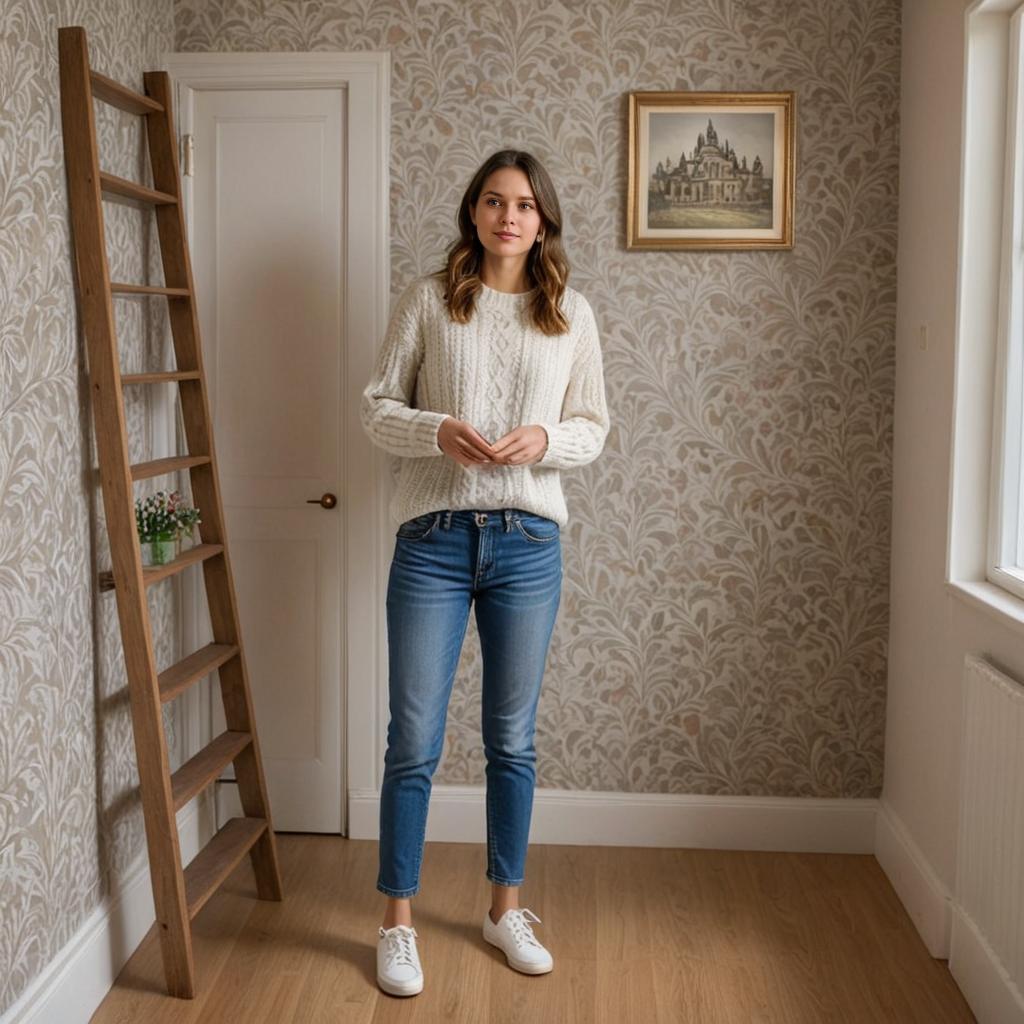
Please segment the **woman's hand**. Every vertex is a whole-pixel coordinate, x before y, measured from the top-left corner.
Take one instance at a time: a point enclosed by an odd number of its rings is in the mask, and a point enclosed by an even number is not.
[[[494,461],[504,464],[519,465],[537,462],[543,457],[548,445],[548,436],[546,430],[538,425],[524,425],[516,428],[496,441],[490,447]]]
[[[492,446],[467,422],[448,416],[441,422],[437,436],[438,443],[444,453],[463,466],[474,467],[491,464],[496,461],[492,456]]]

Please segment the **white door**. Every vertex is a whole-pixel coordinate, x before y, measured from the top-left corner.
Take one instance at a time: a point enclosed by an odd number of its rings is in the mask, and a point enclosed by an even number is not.
[[[278,831],[343,832],[342,722],[343,610],[342,379],[345,343],[342,244],[345,91],[338,88],[196,90],[193,109],[194,160],[192,257],[230,556],[238,602],[242,636],[274,825]],[[218,819],[241,813],[234,785],[219,785]],[[213,736],[225,729],[218,685],[211,686]]]

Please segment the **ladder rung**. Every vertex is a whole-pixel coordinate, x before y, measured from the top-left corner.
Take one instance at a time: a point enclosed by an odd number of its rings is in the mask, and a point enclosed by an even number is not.
[[[161,286],[152,286],[115,282],[111,282],[110,287],[112,294],[141,295],[165,295],[171,297],[186,297],[191,295],[190,289],[184,288],[172,288]]]
[[[239,753],[251,744],[250,732],[228,731],[221,734],[189,760],[171,776],[172,793],[175,811],[180,810],[194,796],[209,785]]]
[[[144,586],[148,587],[180,572],[194,564],[221,554],[225,548],[222,544],[200,544],[183,552],[170,562],[164,565],[143,567],[143,576]],[[112,571],[106,570],[98,574],[98,584],[101,591],[116,589]]]
[[[115,195],[130,199],[158,205],[169,205],[177,203],[177,198],[167,193],[154,190],[129,180],[101,171],[100,176],[101,190],[109,195]]]
[[[238,653],[239,649],[238,645],[210,643],[159,674],[158,681],[161,702],[166,703],[172,700],[198,680],[202,679]]]
[[[89,72],[92,92],[94,97],[130,113],[144,114],[164,112],[163,105],[152,99],[132,90],[118,82],[90,68]]]
[[[252,846],[266,832],[266,822],[263,818],[236,817],[230,819],[196,856],[184,871],[184,876],[189,917],[193,918],[237,865]]]
[[[149,478],[210,463],[210,455],[188,455],[186,456],[173,456],[131,465],[130,469],[132,478],[135,481]]]
[[[121,375],[121,385],[159,383],[200,379],[200,374],[198,370],[190,371],[165,371],[146,373]]]
[[[222,544],[199,544],[181,554],[169,563],[161,566],[148,566],[143,569],[144,582],[147,587],[179,573],[189,566],[221,554],[225,548]]]

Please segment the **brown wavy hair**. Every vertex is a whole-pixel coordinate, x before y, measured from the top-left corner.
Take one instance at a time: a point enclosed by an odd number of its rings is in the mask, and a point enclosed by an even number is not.
[[[484,161],[474,175],[462,198],[456,218],[460,236],[448,249],[446,265],[430,275],[444,284],[444,298],[450,317],[458,323],[469,323],[483,285],[480,276],[485,251],[470,216],[470,210],[475,208],[487,178],[494,171],[508,167],[518,167],[528,178],[540,215],[542,240],[535,242],[527,256],[526,272],[530,288],[538,289],[527,304],[527,317],[535,328],[546,335],[561,335],[569,330],[568,320],[560,307],[570,269],[561,241],[562,217],[557,195],[549,175],[541,163],[530,153],[512,149],[504,149],[494,153]]]

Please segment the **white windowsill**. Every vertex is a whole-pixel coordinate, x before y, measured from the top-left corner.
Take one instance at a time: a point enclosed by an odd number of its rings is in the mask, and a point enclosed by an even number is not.
[[[1000,587],[987,581],[946,580],[947,591],[960,600],[967,604],[980,609],[1007,626],[1024,633],[1024,601]]]

